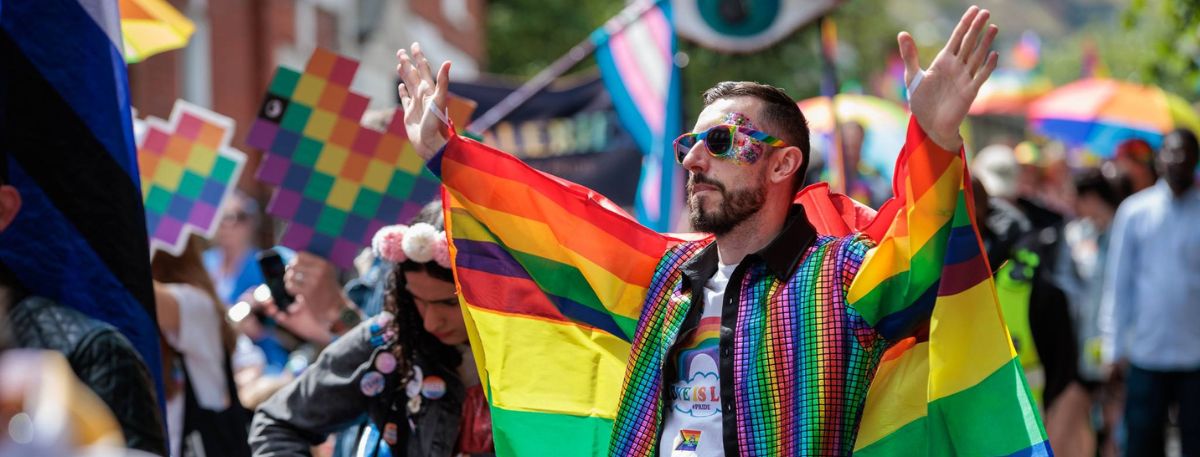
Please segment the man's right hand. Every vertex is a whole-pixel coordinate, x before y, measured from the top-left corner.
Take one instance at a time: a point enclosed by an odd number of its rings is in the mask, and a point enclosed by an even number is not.
[[[442,63],[435,80],[429,64],[418,43],[412,43],[411,52],[401,49],[397,52],[399,63],[397,70],[402,82],[398,87],[399,96],[402,104],[407,135],[415,150],[424,159],[429,161],[447,142],[445,135],[446,127],[431,109],[442,113],[446,112],[450,62],[446,61]]]
[[[919,125],[934,142],[944,149],[955,152],[963,145],[959,129],[980,89],[995,68],[998,60],[998,54],[989,49],[999,29],[994,25],[989,25],[990,12],[972,5],[964,14],[947,43],[934,59],[927,70],[922,71],[915,41],[908,32],[901,32],[898,37],[900,54],[905,63],[905,83],[910,86],[918,73],[923,73],[923,81],[910,97],[910,108]]]

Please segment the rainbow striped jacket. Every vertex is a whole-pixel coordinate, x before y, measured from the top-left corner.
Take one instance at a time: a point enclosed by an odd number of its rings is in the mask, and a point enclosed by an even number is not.
[[[781,234],[759,252],[746,256],[729,279],[722,310],[719,350],[720,393],[726,455],[794,455],[800,453],[843,456],[852,450],[868,388],[888,340],[846,301],[847,292],[872,242],[862,235],[818,236],[800,205],[795,205]],[[667,400],[664,389],[679,376],[670,361],[678,337],[699,323],[704,285],[717,269],[716,245],[709,240],[684,243],[669,250],[661,261],[650,286],[631,351],[623,394],[614,427],[611,455],[654,455],[660,438],[670,441],[675,437],[659,436]],[[906,335],[906,330],[928,317],[928,311],[908,313],[904,323],[890,322],[894,335]]]

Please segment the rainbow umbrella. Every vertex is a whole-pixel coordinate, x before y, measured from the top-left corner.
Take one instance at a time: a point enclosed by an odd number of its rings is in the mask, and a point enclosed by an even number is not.
[[[1111,156],[1116,146],[1124,140],[1135,138],[1144,139],[1157,149],[1164,134],[1177,127],[1185,127],[1200,133],[1200,118],[1184,99],[1153,86],[1144,86],[1110,79],[1092,78],[1074,82],[1052,91],[1036,101],[1029,107],[1028,118],[1033,131],[1075,146],[1082,146],[1103,157]]]
[[[1030,72],[1004,69],[998,70],[990,76],[981,88],[977,97],[970,108],[969,115],[993,115],[1024,116],[1030,104],[1053,89],[1052,83],[1045,77],[1032,74]]]
[[[872,96],[852,94],[840,94],[835,96],[836,122],[840,123],[854,121],[863,126],[865,132],[861,156],[861,161],[873,168],[888,179],[891,179],[896,159],[905,140],[908,116],[905,108],[900,104],[884,99]],[[808,121],[813,144],[828,155],[833,149],[833,136],[835,124],[834,113],[830,106],[830,97],[820,96],[799,101],[798,105]],[[825,157],[827,163],[833,163]]]
[[[124,40],[125,59],[127,63],[137,63],[155,54],[185,47],[195,29],[194,24],[164,0],[120,0],[121,27]]]

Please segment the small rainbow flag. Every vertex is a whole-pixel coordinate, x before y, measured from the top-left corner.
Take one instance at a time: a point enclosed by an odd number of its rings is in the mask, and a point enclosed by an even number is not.
[[[591,35],[596,47],[596,60],[621,122],[634,138],[643,153],[642,173],[635,202],[635,211],[639,221],[658,232],[675,230],[683,205],[684,180],[682,169],[674,164],[673,142],[676,135],[682,133],[681,71],[675,64],[677,41],[672,22],[671,2],[663,0],[636,2]],[[628,14],[639,15],[626,23]]]
[[[696,451],[698,447],[701,432],[693,430],[681,430],[680,433],[681,437],[681,441],[675,450],[680,451]]]
[[[1111,72],[1100,54],[1098,47],[1093,39],[1088,39],[1084,41],[1080,69],[1080,75],[1079,79],[1102,78],[1110,78]]]
[[[402,116],[394,116],[387,130],[382,132],[361,125],[360,120],[369,103],[368,97],[350,91],[349,87],[358,67],[358,62],[319,48],[311,57],[303,73],[280,66],[270,84],[258,118],[249,132],[247,144],[266,150],[265,158],[257,173],[258,180],[279,187],[267,207],[268,213],[289,222],[280,242],[284,246],[321,255],[340,267],[351,268],[353,259],[369,241],[371,236],[383,226],[406,221],[438,193],[438,184],[408,142]],[[474,107],[473,103],[451,96],[450,117],[459,125],[464,125]]]
[[[1039,66],[1041,54],[1041,40],[1037,33],[1031,30],[1027,30],[1022,33],[1019,41],[1012,49],[1013,66],[1018,69],[1028,71],[1033,70]]]
[[[160,249],[177,256],[183,252],[190,234],[194,233],[205,238],[211,238],[217,228],[219,211],[224,201],[236,186],[246,160],[245,154],[229,146],[235,126],[233,119],[177,99],[168,122],[152,117],[146,119],[146,130],[138,146],[137,157],[145,209],[147,230],[150,235],[151,250]]]

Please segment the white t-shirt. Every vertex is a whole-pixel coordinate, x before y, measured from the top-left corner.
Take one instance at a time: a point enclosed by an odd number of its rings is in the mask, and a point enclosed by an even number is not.
[[[210,297],[201,290],[186,284],[166,284],[167,291],[178,301],[180,325],[178,333],[164,332],[164,338],[175,351],[180,353],[189,375],[198,404],[205,409],[223,410],[229,407],[229,398],[225,382],[223,351],[220,328],[223,316],[219,314]],[[178,395],[167,400],[167,415],[171,452],[171,456],[180,456],[185,404],[185,393],[181,390]]]
[[[670,363],[676,364],[678,379],[667,387],[670,391],[662,437],[659,446],[659,457],[719,456],[724,454],[719,358],[722,308],[727,283],[736,266],[719,264],[718,270],[704,286],[704,307],[699,325],[694,329],[677,337],[679,343]]]

